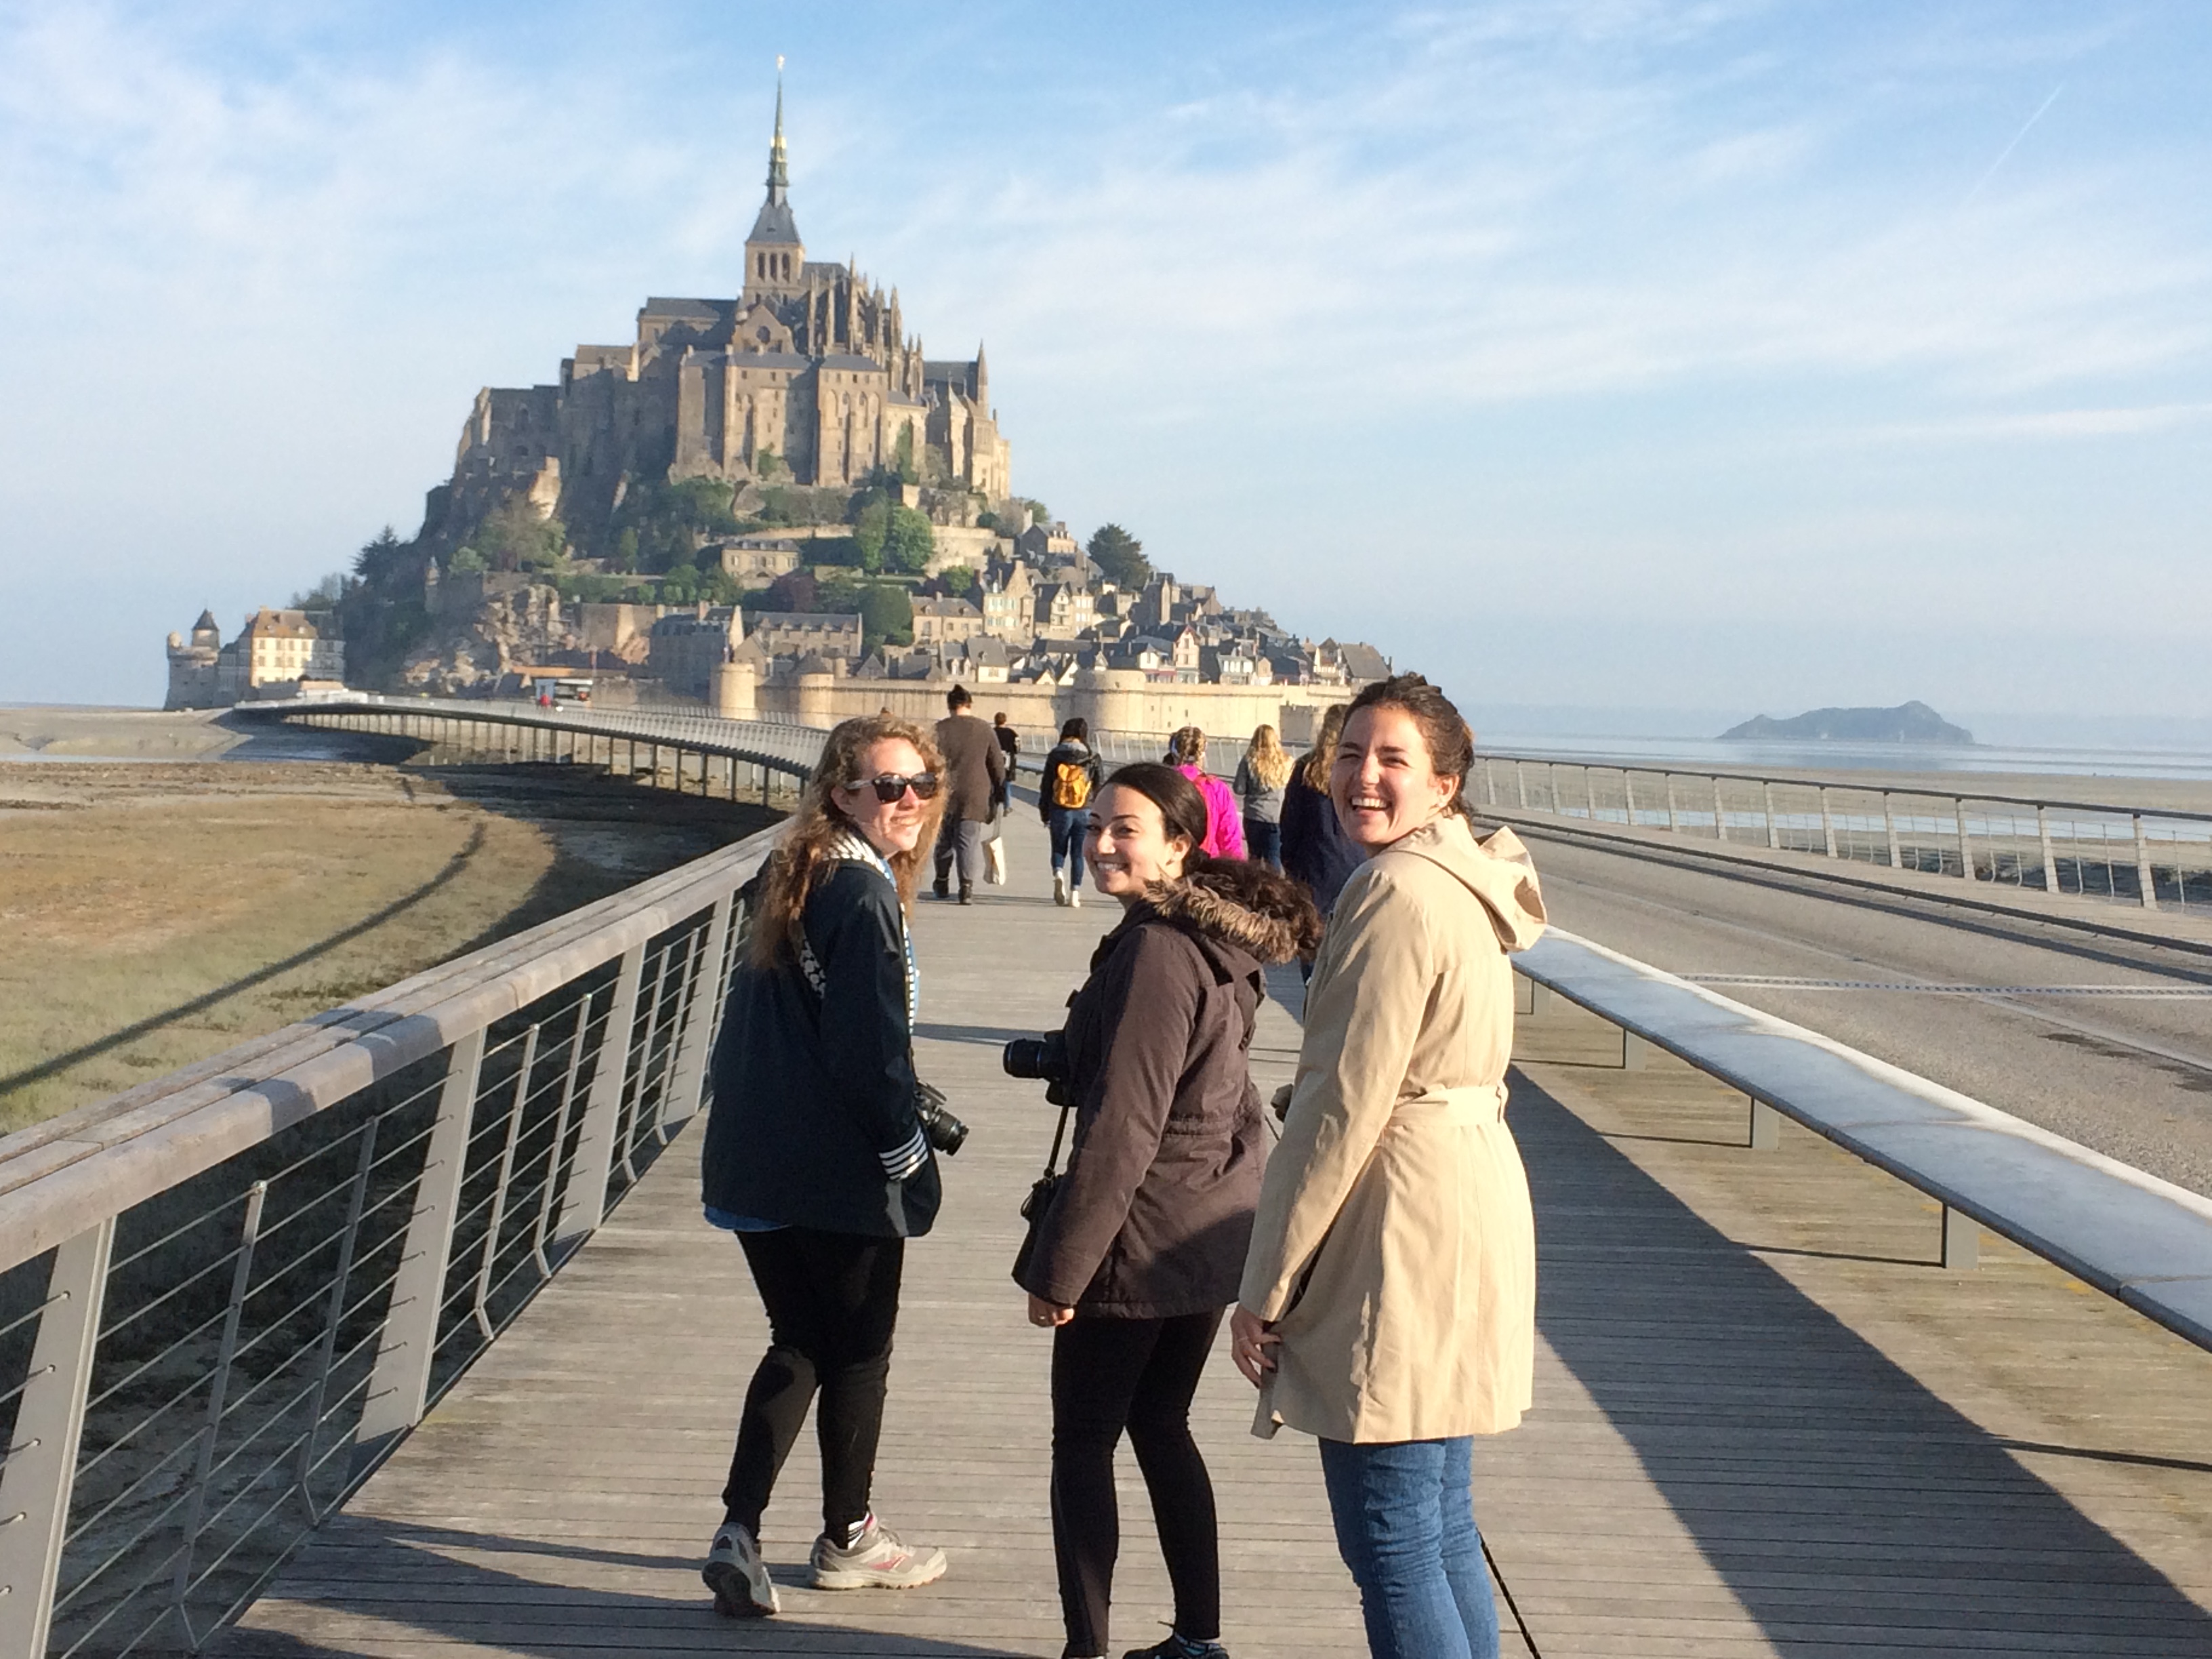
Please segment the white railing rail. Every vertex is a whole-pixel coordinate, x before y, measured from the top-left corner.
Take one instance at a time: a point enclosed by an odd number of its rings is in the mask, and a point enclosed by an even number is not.
[[[735,939],[735,895],[769,849],[769,831],[512,939],[121,1096],[0,1139],[0,1655],[108,1659],[133,1651],[195,1651],[253,1597],[291,1546],[340,1502],[531,1298],[698,1105]]]
[[[2005,1237],[2196,1344],[2212,1349],[2212,1201],[1821,1035],[1556,928],[1513,962],[1529,990],[1522,1013],[1540,1031],[1557,1017],[1554,999],[1576,1005],[1621,1031],[1620,1065],[1641,1068],[1648,1048],[1664,1050],[1747,1097],[1746,1146],[1763,1150],[1778,1145],[1779,1117],[1787,1116],[1935,1199],[1942,1205],[1941,1262],[1949,1268],[1971,1268],[1978,1259],[1977,1224]]]
[[[2212,813],[2159,810],[2104,803],[1651,767],[1611,765],[1508,755],[1480,755],[1466,793],[1478,806],[1499,814],[1540,813],[1583,823],[1667,831],[1684,838],[1765,848],[2157,908],[2212,908]]]

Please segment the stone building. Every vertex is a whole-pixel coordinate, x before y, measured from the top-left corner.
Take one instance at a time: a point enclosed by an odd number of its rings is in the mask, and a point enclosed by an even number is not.
[[[554,385],[481,390],[462,433],[450,482],[430,492],[424,532],[456,534],[519,492],[544,515],[557,511],[572,529],[605,525],[632,483],[706,477],[730,482],[854,486],[880,466],[903,466],[999,500],[1011,493],[1009,448],[990,406],[987,359],[932,359],[907,326],[896,293],[864,277],[855,264],[809,259],[790,201],[780,88],[764,200],[744,246],[743,289],[735,298],[651,298],[639,313],[634,342],[579,346]]]
[[[954,643],[971,638],[984,631],[984,617],[977,606],[967,599],[952,597],[939,599],[921,599],[912,601],[914,644],[920,646]]]
[[[861,656],[864,634],[863,619],[858,613],[761,612],[753,618],[752,636],[769,656],[802,655],[854,659]]]
[[[342,686],[344,672],[343,640],[326,635],[302,611],[262,608],[249,618],[230,643],[223,646],[212,612],[204,610],[188,636],[173,632],[167,638],[168,686],[164,708],[170,709],[222,708],[257,697],[293,695],[317,685]]]

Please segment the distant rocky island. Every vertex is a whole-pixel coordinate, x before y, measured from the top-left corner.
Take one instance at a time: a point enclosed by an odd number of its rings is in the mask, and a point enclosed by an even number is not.
[[[1762,714],[1720,733],[1720,740],[1844,742],[1969,745],[1974,741],[1970,731],[1948,722],[1926,703],[1916,700],[1894,708],[1825,708],[1781,720]]]

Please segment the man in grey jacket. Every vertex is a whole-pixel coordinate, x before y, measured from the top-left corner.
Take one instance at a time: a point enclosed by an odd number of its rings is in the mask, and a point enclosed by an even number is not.
[[[942,757],[946,801],[934,855],[934,894],[941,899],[950,896],[952,866],[958,864],[959,902],[971,903],[973,888],[984,873],[983,835],[1008,774],[1008,759],[990,726],[970,713],[974,698],[963,685],[956,684],[947,695],[948,717],[937,724],[934,736]]]

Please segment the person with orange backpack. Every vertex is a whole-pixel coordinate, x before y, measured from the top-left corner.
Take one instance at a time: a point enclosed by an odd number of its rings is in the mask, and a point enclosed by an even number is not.
[[[1102,780],[1103,771],[1097,754],[1089,747],[1087,721],[1076,716],[1063,723],[1059,741],[1047,754],[1042,765],[1039,799],[1041,816],[1049,830],[1055,904],[1079,908],[1090,803]]]

